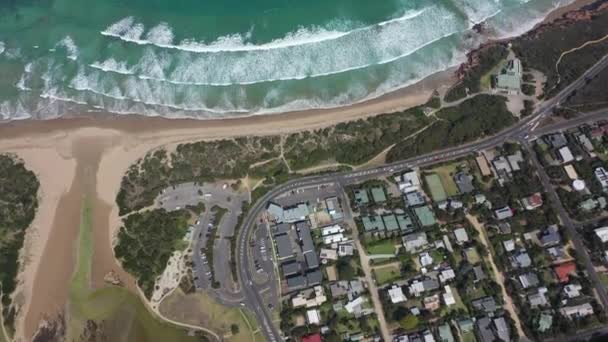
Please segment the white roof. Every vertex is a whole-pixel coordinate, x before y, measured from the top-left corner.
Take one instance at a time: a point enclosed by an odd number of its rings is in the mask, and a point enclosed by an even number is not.
[[[585,181],[580,179],[575,179],[572,184],[573,188],[577,191],[581,191],[585,189],[586,186]]]
[[[448,305],[448,306],[456,304],[455,298],[454,297],[450,286],[448,285],[444,286],[445,292],[443,295],[443,299],[446,305]]]
[[[569,164],[571,165],[565,165],[564,168],[567,174],[570,179],[574,180],[578,179],[578,175],[573,165]]]
[[[559,149],[559,153],[563,162],[566,163],[567,163],[574,160],[573,156],[568,146],[565,146]]]
[[[401,287],[394,287],[388,290],[388,292],[392,303],[395,304],[403,302],[407,300],[406,296],[404,295]]]
[[[459,228],[455,230],[454,229],[454,233],[458,242],[465,242],[469,240],[466,230],[463,228]]]
[[[514,250],[515,248],[515,244],[513,239],[508,240],[502,242],[504,246],[506,251],[509,252]]]
[[[311,324],[319,324],[320,322],[320,315],[319,311],[315,309],[316,310],[308,310],[307,313],[308,322]]]
[[[603,242],[607,242],[608,240],[608,226],[604,227],[601,227],[594,230],[596,234],[600,239]]]
[[[365,299],[364,297],[359,297],[354,300],[346,304],[344,307],[347,311],[348,313],[352,313],[356,310],[354,309],[364,303]]]

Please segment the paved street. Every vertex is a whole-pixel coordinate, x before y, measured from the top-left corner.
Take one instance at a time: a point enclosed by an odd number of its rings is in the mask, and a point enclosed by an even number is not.
[[[516,124],[492,136],[459,146],[448,148],[406,160],[393,163],[381,167],[364,170],[306,177],[290,181],[273,189],[255,203],[246,216],[243,222],[243,227],[238,240],[237,251],[238,262],[242,265],[247,265],[249,256],[247,252],[249,231],[256,225],[257,219],[270,200],[286,192],[291,192],[303,187],[312,187],[332,183],[336,183],[342,186],[359,183],[369,179],[376,178],[416,167],[422,167],[463,157],[469,154],[500,145],[509,140],[527,140],[543,119],[552,115],[552,110],[556,106],[575,90],[584,85],[586,78],[595,76],[608,65],[608,57],[605,57],[589,69],[578,79],[569,85],[553,98],[546,101],[531,115],[521,120]],[[273,325],[270,313],[264,306],[258,290],[255,286],[244,286],[245,305],[254,312],[268,341],[277,341],[283,340],[277,328]],[[250,267],[239,267],[240,282],[251,284],[252,275]],[[579,125],[580,118],[555,125],[554,129],[559,130]],[[606,117],[607,111],[599,111],[589,114],[598,117]]]

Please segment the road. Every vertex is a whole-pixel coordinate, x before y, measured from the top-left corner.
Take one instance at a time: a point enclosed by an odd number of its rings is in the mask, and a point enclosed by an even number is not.
[[[250,309],[255,314],[267,340],[273,342],[283,340],[278,330],[272,323],[271,315],[264,305],[258,289],[252,281],[253,277],[250,267],[239,265],[248,265],[248,255],[247,251],[249,235],[256,225],[256,220],[266,207],[267,203],[272,199],[283,193],[303,187],[319,186],[328,183],[336,183],[342,186],[359,183],[366,180],[404,171],[416,167],[422,167],[463,157],[469,154],[503,144],[506,140],[527,140],[542,120],[552,115],[553,108],[557,106],[575,90],[586,84],[584,79],[593,77],[608,66],[608,57],[607,55],[588,70],[579,78],[561,91],[554,97],[542,103],[532,115],[522,119],[512,126],[494,135],[465,144],[440,150],[406,160],[392,163],[380,167],[354,171],[305,177],[290,181],[278,186],[267,193],[254,204],[248,212],[245,218],[238,238],[237,251],[239,266],[239,278],[243,285],[244,305]],[[581,118],[554,125],[556,130],[560,130],[577,125]],[[597,117],[604,117],[608,111],[599,111],[589,114]]]
[[[608,294],[597,273],[585,246],[580,237],[576,229],[576,225],[569,216],[543,167],[540,163],[533,149],[527,140],[523,144],[526,148],[530,158],[540,177],[541,183],[548,195],[551,203],[572,242],[575,248],[578,261],[582,262],[585,266],[587,274],[595,288],[603,307],[608,309]]]

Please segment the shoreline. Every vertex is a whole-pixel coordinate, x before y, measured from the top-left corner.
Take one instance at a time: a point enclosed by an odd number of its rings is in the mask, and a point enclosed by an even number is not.
[[[74,144],[91,139],[98,139],[99,158],[96,171],[96,204],[103,205],[99,210],[99,223],[94,231],[95,237],[95,257],[92,267],[92,287],[103,286],[103,276],[108,268],[119,264],[113,257],[112,241],[121,221],[114,203],[123,176],[130,165],[149,151],[162,146],[172,146],[179,143],[251,135],[269,135],[322,128],[339,123],[407,109],[426,102],[435,89],[446,90],[456,82],[455,67],[428,77],[418,83],[362,103],[331,109],[298,111],[280,114],[255,115],[244,117],[204,120],[180,118],[173,119],[135,115],[119,115],[102,113],[79,115],[46,120],[27,120],[13,121],[0,124],[0,152],[13,152],[24,160],[27,168],[35,172],[41,183],[40,206],[31,228],[27,232],[18,286],[14,297],[19,299],[21,310],[16,320],[17,340],[29,340],[33,326],[31,322],[26,326],[27,316],[34,314],[39,317],[52,315],[56,308],[56,304],[33,303],[32,295],[36,284],[54,281],[58,284],[70,281],[71,275],[64,279],[53,279],[50,270],[42,273],[44,260],[56,257],[51,252],[49,241],[52,236],[60,236],[61,243],[51,249],[56,251],[77,240],[78,234],[73,229],[62,235],[56,226],[56,220],[67,213],[59,211],[61,201],[79,181],[76,176],[78,157],[73,153]],[[553,11],[539,25],[545,24],[574,9],[596,1],[590,0],[578,0],[571,4]],[[72,264],[62,265],[67,270],[74,270],[73,259]],[[120,272],[126,273],[120,266],[116,266]],[[72,217],[70,225],[77,219]]]

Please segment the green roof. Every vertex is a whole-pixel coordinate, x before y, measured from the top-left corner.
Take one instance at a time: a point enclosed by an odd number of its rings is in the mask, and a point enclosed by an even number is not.
[[[396,216],[394,214],[390,214],[382,217],[383,221],[387,231],[392,231],[397,230],[400,228],[399,227]]]
[[[438,331],[440,336],[440,341],[445,342],[453,342],[454,338],[452,334],[450,326],[448,324],[444,324],[438,327]]]
[[[362,217],[362,222],[364,226],[365,231],[369,231],[382,230],[385,228],[382,218],[379,216],[364,216],[366,217]]]
[[[414,211],[421,225],[425,227],[428,226],[434,225],[436,222],[435,218],[434,213],[428,204],[427,206],[418,207],[414,209]]]
[[[371,189],[371,191],[374,202],[378,203],[385,202],[386,200],[386,196],[383,187],[375,187]]]
[[[409,215],[404,214],[400,214],[402,215],[397,215],[397,219],[399,226],[401,230],[410,230],[414,228],[414,226],[412,220]]]
[[[355,199],[358,205],[359,204],[365,204],[369,203],[369,200],[367,192],[365,189],[358,189],[354,191]]]
[[[447,195],[440,178],[437,174],[426,175],[425,179],[431,193],[431,196],[435,202],[441,202],[447,200]]]

